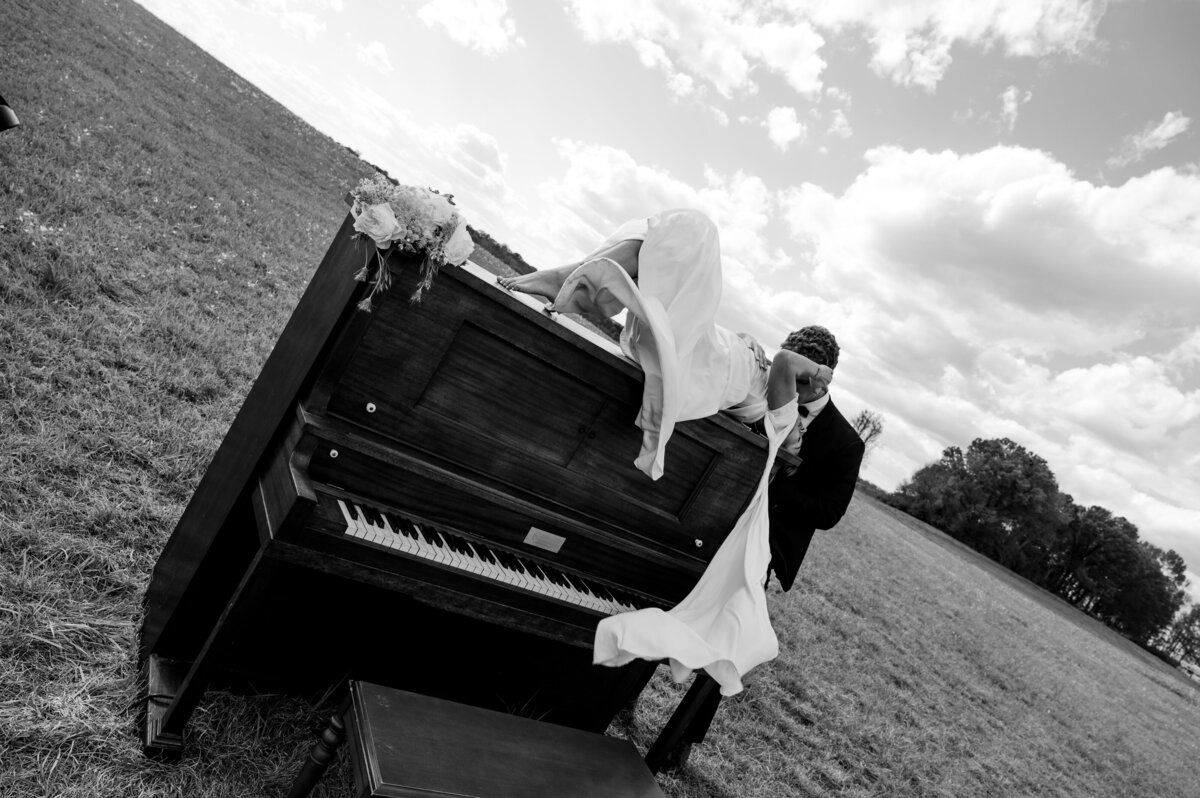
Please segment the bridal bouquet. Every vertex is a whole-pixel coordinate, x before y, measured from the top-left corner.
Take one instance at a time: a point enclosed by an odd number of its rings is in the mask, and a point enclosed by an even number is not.
[[[451,195],[443,195],[431,189],[394,184],[381,173],[360,182],[350,193],[354,230],[374,241],[376,263],[371,294],[359,304],[360,309],[370,312],[373,297],[390,286],[390,276],[385,264],[387,256],[394,250],[424,254],[421,266],[421,281],[410,299],[418,302],[423,292],[430,287],[440,267],[446,264],[458,266],[466,261],[474,247],[465,222],[456,209]],[[368,263],[355,275],[356,279],[366,282],[372,279]]]

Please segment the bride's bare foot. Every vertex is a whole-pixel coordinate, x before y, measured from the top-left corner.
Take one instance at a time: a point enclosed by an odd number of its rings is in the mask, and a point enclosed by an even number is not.
[[[517,291],[543,297],[551,301],[555,299],[566,278],[575,267],[575,264],[552,269],[535,271],[528,274],[511,277],[497,277],[497,283],[502,287],[511,291]]]

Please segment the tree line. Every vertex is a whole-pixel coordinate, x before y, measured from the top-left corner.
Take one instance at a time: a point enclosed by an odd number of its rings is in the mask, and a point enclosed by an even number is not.
[[[945,449],[940,459],[923,467],[891,493],[884,496],[884,501],[935,527],[1094,616],[1133,641],[1173,662],[1188,661],[1200,666],[1200,605],[1181,612],[1185,604],[1186,564],[1174,550],[1164,550],[1140,538],[1136,525],[1100,506],[1082,507],[1058,487],[1057,479],[1044,459],[1008,439],[975,439],[964,453],[958,446]]]

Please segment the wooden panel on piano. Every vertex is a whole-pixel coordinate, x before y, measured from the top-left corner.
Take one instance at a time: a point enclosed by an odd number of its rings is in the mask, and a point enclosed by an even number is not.
[[[722,416],[679,424],[668,446],[665,476],[654,482],[632,466],[642,438],[634,423],[641,403],[642,374],[632,363],[574,337],[546,333],[561,327],[545,315],[534,312],[467,269],[442,271],[436,288],[420,304],[387,300],[346,335],[305,407],[347,421],[461,469],[599,523],[618,524],[632,533],[665,542],[686,557],[708,561],[741,511],[760,475],[765,449],[760,439]],[[392,291],[404,296],[413,278],[401,272]]]

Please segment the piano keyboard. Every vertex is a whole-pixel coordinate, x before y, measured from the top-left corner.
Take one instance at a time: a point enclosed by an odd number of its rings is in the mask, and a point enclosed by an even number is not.
[[[638,609],[635,598],[628,593],[529,559],[419,523],[390,512],[338,498],[338,504],[346,523],[346,534],[368,542],[503,583],[512,587],[591,609],[609,615]]]

